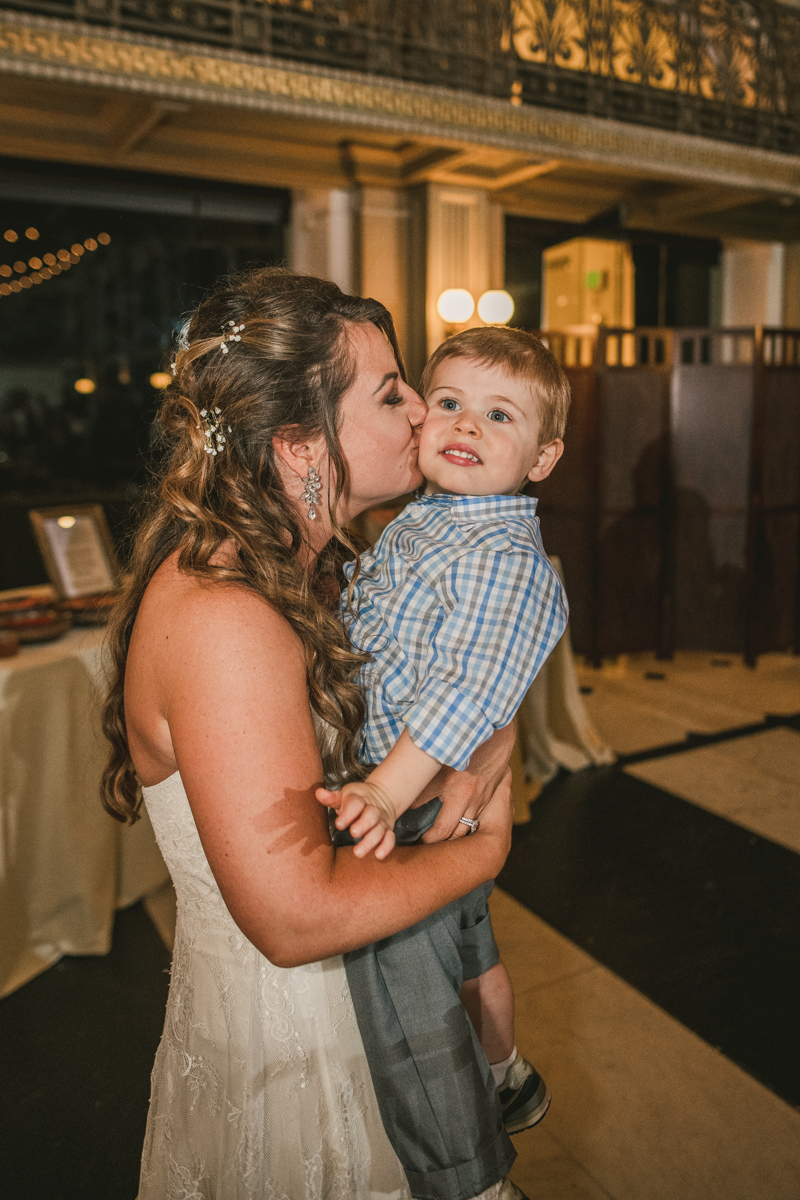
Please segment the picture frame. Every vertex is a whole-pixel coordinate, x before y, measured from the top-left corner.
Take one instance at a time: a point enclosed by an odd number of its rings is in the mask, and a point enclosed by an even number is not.
[[[85,597],[110,596],[120,588],[120,570],[109,528],[102,506],[98,504],[77,504],[28,510],[29,516],[47,572],[60,600],[77,601]]]

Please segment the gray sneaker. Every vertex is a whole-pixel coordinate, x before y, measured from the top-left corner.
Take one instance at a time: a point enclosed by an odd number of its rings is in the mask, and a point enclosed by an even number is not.
[[[545,1083],[533,1066],[518,1053],[507,1073],[504,1083],[499,1092],[505,1127],[509,1134],[515,1134],[536,1125],[545,1115],[550,1105],[551,1095]]]

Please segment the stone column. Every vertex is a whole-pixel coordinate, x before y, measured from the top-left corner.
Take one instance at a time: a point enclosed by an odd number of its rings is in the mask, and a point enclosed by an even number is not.
[[[403,355],[408,357],[409,306],[413,299],[410,293],[409,262],[410,208],[408,190],[366,186],[361,189],[360,221],[360,236],[361,294],[378,300],[388,308],[392,315]]]
[[[746,241],[731,241],[724,244],[721,262],[721,323],[723,327],[766,325],[780,326],[784,319],[784,278],[786,257],[784,244]]]
[[[427,354],[431,353],[445,337],[445,327],[437,311],[437,302],[442,291],[451,288],[464,288],[471,292],[476,302],[485,290],[504,287],[504,244],[503,213],[501,207],[491,202],[486,191],[433,184],[427,186],[426,223],[426,312]],[[481,325],[476,313],[469,325]]]
[[[359,254],[358,223],[359,189],[298,189],[293,191],[289,262],[293,270],[332,280],[345,292],[356,295],[359,291]]]
[[[418,379],[426,359],[445,336],[445,327],[437,313],[437,302],[442,290],[462,286],[471,292],[476,302],[485,290],[504,287],[504,211],[480,189],[424,184],[409,188],[393,188],[365,185],[346,190],[307,189],[294,191],[289,261],[293,269],[332,279],[346,292],[378,298],[391,311],[412,382]],[[476,313],[469,325],[481,325]]]
[[[784,272],[783,323],[788,327],[796,328],[800,327],[800,242],[793,242],[785,244]]]

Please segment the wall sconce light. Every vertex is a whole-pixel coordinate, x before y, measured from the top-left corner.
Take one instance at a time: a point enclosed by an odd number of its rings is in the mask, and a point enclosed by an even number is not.
[[[76,392],[83,395],[88,395],[93,393],[96,389],[96,383],[91,379],[87,377],[82,377],[75,381],[73,386]]]
[[[513,315],[515,306],[512,296],[506,291],[500,289],[486,291],[479,299],[477,307],[480,319],[487,325],[506,325]]]
[[[463,324],[470,320],[475,310],[475,302],[470,292],[462,288],[451,288],[442,292],[437,303],[437,310],[440,317],[447,325]]]
[[[172,381],[172,376],[166,372],[154,372],[149,378],[150,385],[155,389],[159,390],[163,390],[169,387]]]
[[[437,311],[443,322],[454,332],[453,326],[466,324],[473,316],[476,306],[471,293],[465,288],[443,290],[437,302]],[[478,301],[477,308],[479,318],[485,325],[505,325],[514,314],[514,301],[507,291],[500,289],[493,289],[483,293]]]

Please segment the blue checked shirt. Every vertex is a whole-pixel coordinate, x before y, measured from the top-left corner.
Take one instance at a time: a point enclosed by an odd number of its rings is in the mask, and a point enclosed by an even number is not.
[[[475,749],[513,718],[529,686],[564,631],[569,613],[563,588],[542,546],[535,500],[517,496],[464,497],[438,494],[413,501],[385,530],[371,552],[362,555],[351,614],[344,605],[344,619],[353,644],[374,659],[362,668],[361,677],[368,709],[360,758],[367,763],[381,763],[406,727],[415,744],[439,762],[460,770],[466,768]],[[344,567],[348,580],[353,576],[354,563]]]

